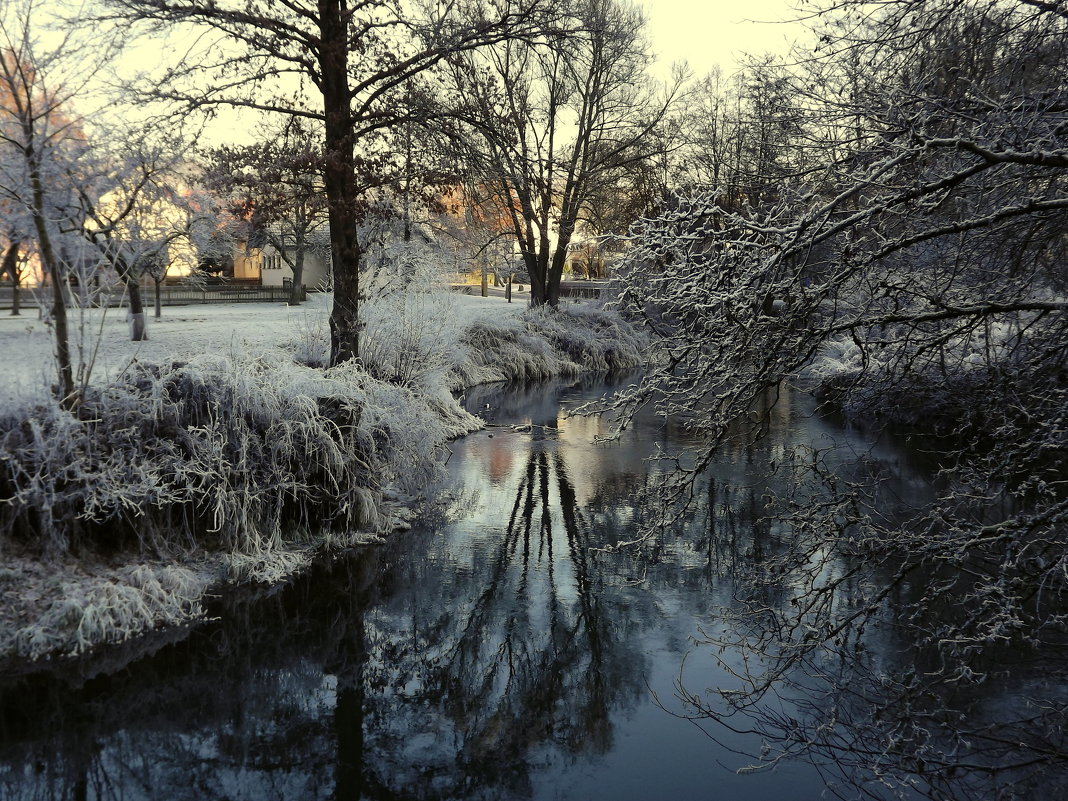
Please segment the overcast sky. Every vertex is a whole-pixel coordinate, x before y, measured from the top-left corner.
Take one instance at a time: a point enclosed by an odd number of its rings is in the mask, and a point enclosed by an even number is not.
[[[736,70],[739,56],[744,52],[786,54],[787,39],[804,34],[804,28],[798,24],[781,24],[796,17],[798,12],[792,8],[792,0],[638,0],[646,13],[652,46],[658,58],[657,75],[665,77],[674,61],[686,60],[696,77],[702,77],[718,63],[725,72]]]
[[[799,13],[792,7],[798,0],[632,0],[644,9],[648,23],[647,32],[654,52],[658,59],[654,73],[658,78],[667,79],[673,63],[685,60],[696,78],[704,77],[717,63],[727,75],[736,70],[742,53],[760,54],[766,52],[783,55],[787,53],[789,39],[805,35],[805,28],[797,23],[790,23]],[[225,111],[208,129],[205,135],[208,140],[233,141],[235,131],[243,127],[232,112]]]

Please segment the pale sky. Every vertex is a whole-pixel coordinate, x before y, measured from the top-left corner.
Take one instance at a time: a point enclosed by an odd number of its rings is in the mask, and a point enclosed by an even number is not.
[[[727,75],[737,69],[738,59],[742,52],[786,54],[788,38],[805,35],[803,27],[797,23],[781,24],[799,15],[788,0],[638,0],[647,15],[649,36],[658,61],[656,74],[660,77],[667,77],[672,63],[683,60],[688,62],[695,77],[703,77],[718,63]]]
[[[673,63],[686,60],[694,77],[701,79],[718,63],[726,76],[737,70],[739,58],[743,52],[758,54],[766,52],[785,55],[788,49],[788,40],[806,34],[802,25],[787,22],[799,14],[792,6],[798,0],[631,0],[643,8],[647,19],[647,34],[657,61],[653,71],[656,77],[667,80]],[[235,132],[250,127],[237,122],[238,116],[227,109],[207,128],[205,139],[212,141],[234,141]],[[142,48],[133,53],[134,62],[146,50]]]

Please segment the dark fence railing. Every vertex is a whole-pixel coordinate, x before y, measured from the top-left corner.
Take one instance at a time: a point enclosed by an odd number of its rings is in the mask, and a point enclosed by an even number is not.
[[[561,281],[559,295],[560,299],[589,299],[598,298],[608,289],[610,282],[602,280],[580,280],[576,281]],[[476,295],[480,294],[481,288],[479,284],[458,282],[449,284],[452,290],[463,294]],[[491,282],[487,288],[488,295],[496,297],[506,297],[506,289],[504,285],[494,287]],[[513,297],[517,297],[521,294],[526,295],[530,284],[521,283],[513,281]]]
[[[289,301],[291,292],[289,287],[238,286],[212,285],[206,287],[166,285],[160,288],[160,301],[163,306],[252,302],[270,302],[283,303]],[[127,304],[125,293],[120,286],[109,290],[94,290],[83,295],[75,288],[68,294],[68,306],[75,307],[84,305],[99,306],[122,306]],[[20,306],[27,308],[36,308],[39,299],[45,305],[51,304],[51,291],[46,288],[35,291],[20,289]],[[9,286],[0,286],[0,310],[11,309],[13,300],[13,289]],[[155,305],[155,288],[151,285],[141,287],[143,304],[148,310]],[[306,287],[300,287],[300,300],[304,302],[307,298]]]
[[[162,305],[178,305],[210,303],[261,302],[286,302],[290,299],[291,291],[288,287],[238,287],[216,286],[202,288],[178,286],[162,287],[160,293]],[[143,291],[143,299],[146,306],[153,305],[156,291],[151,287]],[[301,286],[299,300],[304,301],[307,297],[307,289]]]
[[[609,286],[609,281],[583,280],[578,281],[562,281],[560,285],[560,298],[598,298]]]

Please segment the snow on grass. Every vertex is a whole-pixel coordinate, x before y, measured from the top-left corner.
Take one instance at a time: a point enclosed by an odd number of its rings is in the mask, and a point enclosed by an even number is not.
[[[39,567],[24,560],[13,560],[0,579],[0,592],[6,587],[20,585],[20,593],[5,592],[5,607],[0,617],[0,654],[33,660],[51,654],[76,655],[100,644],[126,641],[160,625],[177,625],[203,616],[202,599],[215,579],[211,572],[170,563],[135,563],[114,570],[87,572],[82,564],[65,563],[51,565],[54,574],[41,577]]]
[[[611,313],[585,308],[527,311],[525,304],[437,291],[385,295],[364,303],[363,366],[350,362],[327,370],[329,296],[318,295],[305,305],[245,304],[170,307],[151,325],[148,342],[130,343],[122,313],[75,310],[75,351],[83,368],[83,400],[78,416],[61,409],[54,397],[51,331],[32,316],[0,319],[0,499],[0,554],[19,567],[0,574],[0,592],[18,600],[0,614],[0,656],[72,653],[201,615],[200,598],[217,581],[275,583],[307,567],[320,547],[371,541],[406,520],[390,498],[417,496],[442,468],[448,440],[481,427],[480,421],[463,410],[452,394],[471,384],[629,367],[641,362],[643,341]],[[108,569],[94,552],[124,553],[128,568]],[[186,567],[192,558],[213,567],[197,572]]]
[[[1016,321],[993,321],[940,337],[936,344],[916,335],[912,326],[883,326],[877,337],[866,341],[844,334],[822,342],[811,363],[802,370],[799,378],[814,389],[816,396],[851,419],[904,424],[917,431],[951,430],[978,408],[969,400],[993,383],[1013,374],[1023,387],[1031,384],[1042,358],[1039,322],[1027,324]]]

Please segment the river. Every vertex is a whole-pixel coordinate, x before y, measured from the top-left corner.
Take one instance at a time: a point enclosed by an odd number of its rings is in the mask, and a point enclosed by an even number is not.
[[[7,799],[546,799],[716,799],[743,801],[818,799],[836,779],[807,763],[784,761],[773,770],[739,774],[760,738],[688,720],[675,691],[680,678],[689,692],[733,685],[746,653],[712,653],[692,637],[717,626],[720,610],[735,603],[738,565],[759,558],[772,533],[759,520],[768,467],[798,446],[845,441],[853,457],[892,466],[894,478],[885,491],[922,492],[924,481],[900,455],[784,403],[776,410],[770,436],[758,445],[727,451],[701,484],[701,514],[650,542],[640,555],[600,550],[631,538],[658,510],[646,488],[661,468],[646,459],[658,447],[668,450],[687,441],[686,428],[643,414],[617,443],[594,443],[612,425],[607,419],[565,416],[565,411],[610,389],[600,378],[515,388],[485,387],[468,392],[467,405],[487,418],[490,427],[455,443],[437,505],[413,530],[315,569],[274,593],[237,593],[216,603],[211,621],[139,643],[137,660],[107,657],[5,681],[0,687],[0,797]]]

